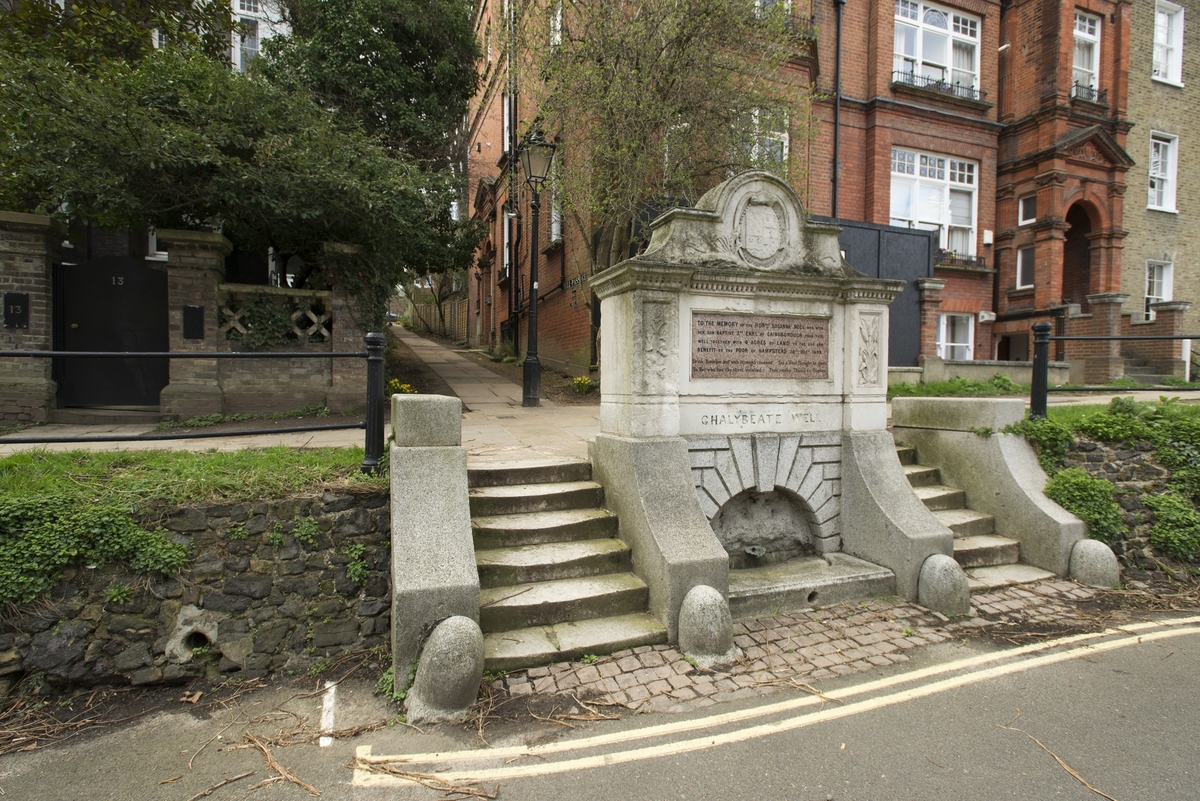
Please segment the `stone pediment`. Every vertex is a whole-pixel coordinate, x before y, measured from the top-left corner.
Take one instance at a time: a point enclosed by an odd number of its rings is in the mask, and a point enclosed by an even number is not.
[[[1057,153],[1069,159],[1109,167],[1113,166],[1127,168],[1133,165],[1134,161],[1107,131],[1098,125],[1078,129],[1063,136],[1055,144],[1054,148]]]
[[[651,225],[651,242],[646,252],[634,260],[726,270],[733,269],[841,277],[860,276],[841,256],[837,226],[808,220],[801,202],[789,185],[772,174],[764,172],[747,172],[730,179],[703,196],[696,207],[672,209],[656,218]]]
[[[485,177],[478,180],[474,200],[474,207],[479,210],[484,206],[486,202],[493,194],[496,183],[495,179],[490,177]]]

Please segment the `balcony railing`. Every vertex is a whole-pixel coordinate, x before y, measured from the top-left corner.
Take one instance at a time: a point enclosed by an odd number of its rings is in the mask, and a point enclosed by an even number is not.
[[[957,83],[951,83],[944,80],[921,75],[910,71],[894,71],[892,80],[893,84],[901,84],[925,90],[969,100],[981,102],[985,100],[986,92],[969,86]]]
[[[986,257],[979,255],[962,255],[950,250],[940,249],[936,252],[935,264],[939,266],[949,266],[983,268],[987,267]]]
[[[1107,104],[1107,99],[1108,91],[1075,82],[1072,87],[1071,97],[1081,99],[1089,102],[1101,104]]]

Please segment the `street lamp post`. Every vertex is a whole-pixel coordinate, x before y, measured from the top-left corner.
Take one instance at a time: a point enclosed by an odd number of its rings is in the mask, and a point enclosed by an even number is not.
[[[539,292],[538,275],[540,190],[548,175],[554,154],[555,145],[545,139],[540,131],[535,131],[529,135],[520,153],[520,159],[526,181],[532,190],[531,204],[530,283],[526,355],[523,365],[523,407],[535,407],[540,405],[540,364],[537,351],[537,319]]]

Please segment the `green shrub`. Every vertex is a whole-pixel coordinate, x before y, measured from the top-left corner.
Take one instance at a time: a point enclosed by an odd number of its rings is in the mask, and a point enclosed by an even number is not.
[[[140,573],[175,574],[187,563],[187,550],[156,531],[152,532],[141,529],[126,510],[112,505],[93,503],[89,500],[56,496],[34,497],[0,496],[0,604],[30,602],[43,595],[56,585],[64,569],[70,565],[123,563]]]
[[[1061,461],[1074,441],[1074,436],[1068,427],[1049,418],[1027,419],[1006,427],[1002,433],[1018,434],[1025,437],[1033,446],[1037,453],[1039,462],[1048,475],[1052,475],[1058,471]]]
[[[1081,519],[1088,527],[1089,536],[1110,545],[1127,531],[1122,511],[1114,499],[1112,484],[1102,479],[1094,478],[1082,468],[1069,468],[1059,472],[1046,484],[1045,495]]]
[[[1148,531],[1150,542],[1168,556],[1179,559],[1194,560],[1200,552],[1200,514],[1190,500],[1176,492],[1170,490],[1162,494],[1146,496],[1142,501],[1156,514],[1156,522]]]
[[[296,539],[307,547],[312,547],[316,542],[320,534],[320,530],[316,521],[310,516],[301,519],[297,518],[293,527],[293,535]]]

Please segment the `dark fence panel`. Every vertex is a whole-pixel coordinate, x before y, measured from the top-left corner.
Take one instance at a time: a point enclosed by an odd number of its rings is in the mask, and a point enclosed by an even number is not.
[[[872,278],[894,279],[906,281],[905,289],[889,306],[889,344],[888,365],[895,367],[917,366],[920,347],[920,294],[915,280],[933,276],[933,266],[938,244],[936,232],[820,217],[814,219],[839,225],[842,229],[839,242],[845,258],[854,268]]]

